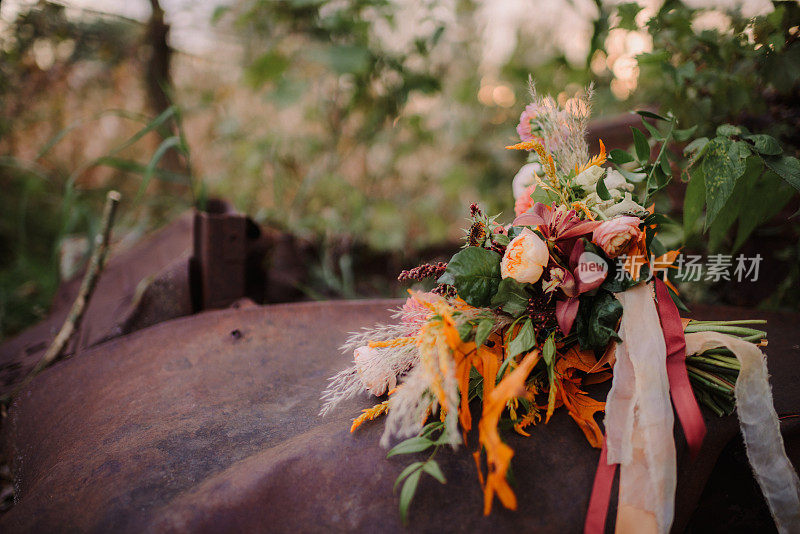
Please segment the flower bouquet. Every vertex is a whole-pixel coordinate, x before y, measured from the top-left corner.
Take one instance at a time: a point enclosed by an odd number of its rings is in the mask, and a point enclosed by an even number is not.
[[[635,527],[638,532],[668,532],[673,519],[676,481],[673,405],[692,453],[697,454],[706,432],[698,401],[720,416],[737,411],[750,462],[780,532],[800,531],[800,482],[785,454],[767,378],[765,359],[758,347],[767,343],[758,321],[695,321],[680,318],[677,293],[668,276],[679,253],[662,247],[656,234],[665,218],[646,205],[653,194],[665,186],[671,171],[664,150],[671,136],[664,136],[655,162],[650,162],[651,147],[638,130],[633,131],[636,157],[621,151],[589,153],[585,135],[590,109],[591,88],[585,97],[572,99],[565,110],[549,97],[533,94],[517,129],[522,142],[506,148],[529,151],[529,160],[513,180],[516,218],[506,226],[472,203],[464,247],[446,263],[425,264],[400,274],[402,281],[435,280],[432,291],[414,291],[395,313],[396,324],[372,326],[350,336],[343,349],[354,357],[353,365],[333,377],[323,396],[323,414],[342,400],[363,392],[389,397],[355,418],[351,432],[367,421],[386,415],[382,446],[401,438],[388,455],[430,451],[467,444],[473,452],[484,495],[483,512],[489,515],[496,497],[505,508],[516,509],[517,498],[506,478],[514,452],[501,438],[500,427],[528,436],[537,424],[546,424],[556,409],[565,409],[585,435],[589,445],[602,450],[586,520],[586,532],[603,532],[615,469],[620,468],[617,528]],[[423,473],[444,482],[445,476],[431,454],[428,460],[412,463],[400,475],[400,511],[404,517]],[[640,111],[644,119],[667,122],[672,138],[688,137],[671,118]],[[605,403],[586,394],[586,386],[612,380]],[[468,433],[477,425],[477,443],[467,443]],[[604,432],[595,418],[604,411]]]

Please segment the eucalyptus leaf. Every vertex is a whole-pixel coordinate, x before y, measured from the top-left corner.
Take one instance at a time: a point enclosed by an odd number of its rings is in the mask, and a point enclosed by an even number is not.
[[[729,124],[724,124],[717,127],[716,132],[716,136],[726,137],[730,137],[735,135],[739,135],[742,133],[742,129],[740,127]]]

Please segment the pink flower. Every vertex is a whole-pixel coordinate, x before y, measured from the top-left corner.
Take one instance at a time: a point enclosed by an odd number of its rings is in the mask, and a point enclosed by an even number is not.
[[[549,250],[544,241],[532,231],[525,229],[509,243],[501,262],[501,274],[502,278],[510,277],[522,283],[536,283],[540,278],[544,268],[549,262]]]
[[[516,199],[515,206],[515,215],[519,216],[520,215],[526,212],[534,205],[535,201],[531,197],[536,188],[536,184],[531,184],[525,188],[520,196]]]
[[[528,104],[520,117],[520,121],[517,127],[517,132],[522,142],[533,140],[542,140],[539,136],[534,134],[534,131],[538,130],[538,126],[535,121],[538,114],[538,107],[533,104]]]
[[[593,231],[592,242],[599,246],[610,258],[615,258],[625,252],[631,243],[637,241],[641,235],[641,231],[639,227],[642,219],[632,216],[621,216],[616,218],[604,221]]]

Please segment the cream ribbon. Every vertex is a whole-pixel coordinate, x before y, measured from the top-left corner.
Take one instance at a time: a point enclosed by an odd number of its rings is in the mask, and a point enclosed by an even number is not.
[[[755,477],[767,502],[779,533],[800,533],[800,483],[797,474],[786,455],[778,418],[774,408],[764,354],[753,344],[728,335],[715,332],[700,332],[686,335],[687,355],[698,354],[714,348],[725,347],[731,350],[739,360],[741,368],[735,387],[736,408],[748,458]]]
[[[620,334],[622,341],[617,344],[612,386],[607,399],[605,423],[609,464],[620,463],[620,486],[616,533],[667,533],[673,520],[676,482],[676,464],[673,431],[674,420],[666,368],[666,346],[652,292],[649,286],[641,284],[617,296],[623,306]],[[716,331],[686,334],[687,356],[720,347],[729,348],[739,360],[741,368],[735,387],[736,407],[749,461],[780,533],[800,533],[800,481],[786,455],[777,415],[774,409],[764,354],[753,344]]]
[[[617,344],[612,386],[607,399],[605,423],[609,464],[620,463],[619,502],[617,516],[616,532],[667,533],[673,520],[676,482],[676,456],[673,432],[674,418],[669,392],[669,384],[666,367],[666,346],[652,291],[649,285],[641,284],[617,295],[623,307],[620,334],[622,341]]]

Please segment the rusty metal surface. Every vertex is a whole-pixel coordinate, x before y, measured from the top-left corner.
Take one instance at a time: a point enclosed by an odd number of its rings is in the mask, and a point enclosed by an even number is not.
[[[264,238],[259,228],[245,216],[237,213],[226,202],[211,200],[208,212],[187,213],[169,225],[127,249],[114,251],[91,299],[80,328],[67,348],[67,353],[73,355],[96,344],[167,320],[189,315],[199,310],[224,307],[248,295],[260,300],[265,296],[266,274],[262,260],[268,252],[272,253],[271,236]],[[49,317],[0,346],[0,394],[7,392],[35,365],[61,326],[76,296],[81,280],[79,276],[59,286]]]
[[[0,520],[0,532],[74,531],[97,532],[379,531],[402,532],[392,482],[412,458],[387,458],[378,443],[383,423],[367,424],[354,435],[348,433],[350,419],[373,402],[365,397],[353,399],[324,419],[317,417],[320,393],[330,375],[347,364],[337,349],[348,331],[388,318],[386,310],[394,301],[362,301],[244,307],[208,312],[163,323],[104,343],[40,375],[13,405],[5,431],[19,493],[17,505]],[[547,425],[540,425],[529,438],[505,434],[516,452],[512,466],[521,508],[514,513],[497,506],[489,519],[481,515],[482,497],[470,453],[475,439],[466,450],[441,452],[439,460],[449,482],[445,486],[423,479],[411,511],[411,531],[578,532],[581,528],[598,455],[562,409]],[[757,314],[771,319],[769,351],[776,405],[781,413],[800,408],[798,350],[794,337],[797,315]],[[735,417],[721,419],[706,414],[710,432],[700,461],[689,465],[679,438],[679,492],[676,525],[686,525],[718,455],[737,430]],[[698,309],[699,317],[736,318],[736,310]]]
[[[113,251],[86,311],[82,325],[67,348],[67,352],[80,351],[101,341],[163,320],[191,313],[188,261],[192,244],[192,216],[188,212],[169,225],[125,250]],[[78,292],[82,280],[79,276],[61,284],[57,292],[49,315],[46,319],[0,345],[0,394],[6,393],[16,381],[24,377],[40,358],[61,326]],[[157,287],[170,296],[166,305],[153,305]]]

